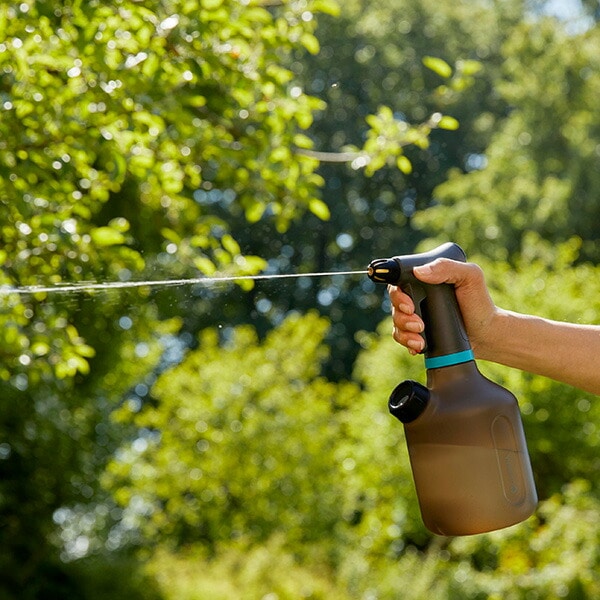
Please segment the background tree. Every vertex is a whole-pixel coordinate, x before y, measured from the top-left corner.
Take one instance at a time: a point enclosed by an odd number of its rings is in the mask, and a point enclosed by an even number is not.
[[[321,363],[328,352],[322,341],[327,327],[327,321],[312,313],[303,316],[291,315],[261,343],[253,327],[239,326],[224,345],[216,328],[203,331],[197,350],[189,353],[182,363],[161,374],[152,391],[156,403],[141,410],[135,403],[127,403],[114,413],[114,419],[135,424],[139,436],[120,450],[107,469],[107,485],[116,491],[115,498],[148,544],[163,541],[180,546],[200,542],[212,552],[220,544],[236,538],[250,544],[264,543],[277,532],[285,532],[286,543],[291,551],[316,543],[332,551],[338,538],[334,533],[345,514],[339,501],[344,485],[342,456],[337,450],[346,407],[358,400],[358,388],[350,384],[333,384],[320,376]]]
[[[318,101],[291,91],[291,73],[280,64],[297,43],[316,49],[311,22],[299,17],[307,10],[330,10],[327,3],[284,4],[276,9],[219,0],[203,2],[162,2],[152,9],[128,0],[107,4],[33,1],[0,5],[0,121],[1,284],[8,287],[87,280],[120,280],[215,271],[255,273],[264,261],[242,256],[224,220],[215,217],[203,201],[206,195],[229,199],[252,221],[268,210],[282,228],[298,213],[320,207],[315,159],[290,156],[290,147],[311,145],[298,131],[310,125]],[[95,494],[98,469],[115,444],[106,416],[129,390],[143,397],[167,340],[182,326],[179,319],[168,321],[175,311],[146,289],[124,294],[114,292],[100,302],[87,295],[2,294],[2,315],[0,508],[3,542],[0,560],[5,597],[17,589],[20,598],[43,593],[68,594],[66,582],[49,540],[64,506],[87,502]],[[74,554],[86,553],[85,538],[75,538]]]
[[[455,173],[434,192],[440,205],[418,217],[418,224],[444,239],[448,236],[462,240],[466,248],[502,259],[518,257],[528,233],[532,231],[555,243],[563,242],[577,234],[583,241],[580,258],[597,261],[598,170],[600,157],[597,150],[600,137],[593,99],[597,94],[599,71],[597,52],[599,41],[597,26],[575,36],[562,30],[553,20],[519,24],[501,51],[505,61],[496,91],[512,109],[505,119],[499,121],[492,140],[482,159],[487,168],[471,173]]]

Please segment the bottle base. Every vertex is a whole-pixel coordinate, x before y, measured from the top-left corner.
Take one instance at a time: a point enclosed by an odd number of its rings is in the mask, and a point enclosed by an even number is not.
[[[523,469],[525,457],[518,452],[488,448],[442,444],[415,444],[410,451],[413,472],[421,475],[414,478],[425,527],[434,533],[447,536],[479,534],[515,525],[531,516],[535,510],[537,501],[528,490],[536,489],[527,480],[527,469]]]

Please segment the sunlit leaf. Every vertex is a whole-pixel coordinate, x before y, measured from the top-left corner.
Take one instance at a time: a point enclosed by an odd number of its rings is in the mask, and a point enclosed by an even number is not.
[[[124,235],[119,231],[110,227],[99,227],[91,230],[91,236],[94,243],[98,246],[109,246],[122,244],[126,242]]]
[[[223,3],[223,0],[202,0],[201,4],[203,9],[210,10],[215,10],[220,7]]]
[[[309,202],[309,210],[320,219],[326,221],[330,219],[331,215],[329,208],[322,200],[316,198],[312,198]]]
[[[301,41],[302,45],[312,54],[318,54],[320,47],[318,40],[314,35],[308,33],[302,34]]]
[[[472,60],[459,60],[456,64],[457,68],[462,74],[467,75],[474,75],[478,73],[483,69],[483,65],[480,61]]]
[[[232,255],[236,255],[240,254],[241,250],[239,244],[231,235],[227,234],[220,239],[224,249],[228,251]]]
[[[439,121],[437,126],[441,129],[450,130],[455,130],[459,128],[459,121],[453,117],[447,115],[443,115]]]
[[[264,213],[266,209],[266,205],[260,202],[255,201],[245,210],[245,216],[249,223],[254,223],[260,220]]]
[[[312,3],[312,10],[317,11],[334,16],[338,16],[341,10],[340,5],[336,0],[314,0]]]
[[[208,258],[203,256],[198,256],[194,258],[194,264],[197,269],[202,273],[208,275],[212,275],[217,271],[216,267],[212,261]]]
[[[397,159],[397,165],[401,172],[407,175],[411,173],[413,169],[411,161],[404,155],[400,155]]]
[[[452,74],[452,68],[447,62],[442,59],[438,57],[430,56],[426,56],[422,59],[423,65],[443,78],[449,78]]]

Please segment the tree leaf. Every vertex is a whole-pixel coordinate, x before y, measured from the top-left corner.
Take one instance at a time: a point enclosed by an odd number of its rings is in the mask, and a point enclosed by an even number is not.
[[[203,8],[210,11],[215,10],[220,7],[223,3],[223,0],[203,0],[202,4],[202,8]]]
[[[224,249],[226,250],[233,256],[240,254],[241,250],[239,245],[237,241],[229,234],[225,234],[221,239],[221,243]]]
[[[319,42],[315,36],[309,33],[304,33],[301,37],[300,42],[310,53],[314,55],[318,54],[320,47]]]
[[[197,269],[202,273],[207,275],[211,275],[216,272],[216,268],[214,264],[210,259],[205,256],[199,256],[194,258],[194,264]]]
[[[316,216],[321,220],[326,221],[330,219],[331,214],[329,209],[327,205],[321,200],[316,198],[312,198],[309,202],[309,210]]]
[[[480,61],[472,60],[466,59],[468,60],[459,60],[456,65],[458,70],[465,75],[474,75],[478,73],[483,69],[483,65]]]
[[[259,221],[262,217],[266,209],[266,205],[261,202],[255,201],[246,209],[245,214],[246,218],[249,223],[254,223]]]
[[[423,65],[443,78],[449,78],[452,74],[452,68],[447,62],[440,58],[431,56],[426,56],[422,59]]]
[[[397,165],[400,171],[406,175],[412,173],[413,169],[411,161],[404,155],[402,155],[397,158]]]
[[[448,130],[457,130],[459,127],[459,121],[453,117],[445,115],[441,117],[438,123],[438,128]]]
[[[124,235],[120,232],[110,227],[98,227],[91,231],[91,236],[94,243],[98,246],[109,246],[122,244],[126,242]]]
[[[320,12],[334,16],[338,16],[340,13],[340,5],[334,0],[315,0],[312,5],[312,12]]]

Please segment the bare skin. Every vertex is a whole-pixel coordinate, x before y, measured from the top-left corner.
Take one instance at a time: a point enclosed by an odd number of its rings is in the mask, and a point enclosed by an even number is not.
[[[501,309],[496,306],[490,297],[481,268],[474,263],[463,263],[446,259],[438,259],[432,263],[414,269],[415,276],[424,282],[432,284],[449,283],[455,286],[457,298],[474,353],[476,358],[494,362],[554,379],[600,396],[600,326],[574,324],[554,321]],[[419,334],[424,328],[423,321],[415,314],[412,299],[397,286],[389,286],[394,326],[393,336],[396,341],[407,348],[411,354],[418,354],[423,348],[423,340]]]

